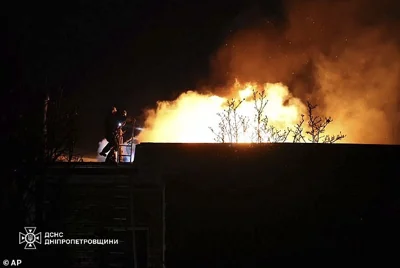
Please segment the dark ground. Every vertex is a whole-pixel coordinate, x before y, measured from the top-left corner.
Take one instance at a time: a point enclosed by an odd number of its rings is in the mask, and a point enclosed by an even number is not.
[[[383,261],[396,260],[400,247],[398,243],[400,236],[400,169],[399,160],[400,146],[356,145],[268,144],[264,145],[186,144],[142,144],[137,147],[135,163],[139,173],[152,175],[161,173],[166,180],[166,267],[263,267],[267,264],[289,262],[326,265],[335,262],[343,264],[350,260],[368,262],[373,259]]]

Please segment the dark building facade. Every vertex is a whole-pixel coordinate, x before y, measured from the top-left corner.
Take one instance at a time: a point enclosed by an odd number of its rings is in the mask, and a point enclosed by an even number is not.
[[[47,168],[43,186],[37,196],[42,196],[42,206],[36,208],[36,214],[42,215],[41,232],[64,232],[65,236],[120,240],[119,245],[81,245],[41,247],[36,253],[43,255],[41,260],[57,263],[57,267],[135,267],[135,255],[137,267],[202,267],[259,267],[289,259],[309,264],[324,260],[346,261],[350,259],[364,260],[373,257],[380,259],[397,258],[400,220],[400,167],[398,159],[400,146],[305,144],[263,144],[259,145],[201,144],[141,144],[136,147],[135,163],[112,166],[101,163],[84,163],[73,166],[57,165]]]
[[[99,245],[90,244],[70,245],[42,245],[38,250],[42,260],[46,260],[50,263],[57,263],[57,260],[63,260],[60,266],[69,267],[111,267],[162,268],[164,261],[164,185],[157,177],[143,176],[133,164],[121,164],[117,166],[100,163],[79,163],[72,166],[61,164],[51,166],[46,169],[43,184],[37,190],[41,192],[42,202],[37,202],[37,213],[42,215],[41,232],[63,232],[64,239],[96,239],[97,241],[112,240],[111,244]]]
[[[331,144],[142,144],[136,150],[135,163],[139,169],[143,167],[160,172],[166,183],[166,262],[169,267],[265,267],[288,261],[310,265],[336,261],[341,264],[351,260],[361,263],[372,258],[379,260],[396,260],[400,249],[396,241],[400,240],[400,167],[399,162],[400,146]]]

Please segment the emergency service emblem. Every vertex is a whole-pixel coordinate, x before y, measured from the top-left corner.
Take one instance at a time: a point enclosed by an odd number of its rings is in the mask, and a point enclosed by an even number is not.
[[[25,249],[36,249],[35,243],[41,244],[42,241],[41,232],[37,233],[35,233],[36,227],[24,227],[26,234],[19,232],[19,244],[23,244],[24,243],[26,244],[24,248]]]

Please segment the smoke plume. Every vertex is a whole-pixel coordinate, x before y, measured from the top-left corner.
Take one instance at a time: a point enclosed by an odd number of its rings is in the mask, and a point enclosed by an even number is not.
[[[399,143],[399,78],[400,58],[398,38],[399,24],[395,13],[397,2],[391,1],[288,1],[285,6],[286,22],[282,25],[277,25],[263,18],[257,18],[256,27],[239,31],[228,39],[224,47],[220,49],[213,60],[214,75],[224,76],[226,80],[237,78],[243,81],[280,82],[287,84],[294,95],[302,99],[311,99],[320,105],[322,113],[333,117],[336,123],[331,125],[345,132],[353,143]]]
[[[230,36],[212,58],[213,77],[228,83],[234,80],[264,83],[282,83],[287,85],[294,97],[304,101],[308,99],[319,105],[319,112],[334,119],[330,127],[332,131],[341,131],[347,135],[346,142],[359,143],[392,144],[400,142],[400,93],[399,89],[400,67],[399,34],[400,30],[397,11],[400,4],[394,1],[287,1],[285,5],[284,22],[272,22],[262,17],[251,18],[253,27],[239,30]],[[167,113],[159,110],[152,114],[149,122],[156,122],[157,112]],[[225,96],[229,91],[219,90],[213,93]],[[142,133],[145,141],[146,133]]]

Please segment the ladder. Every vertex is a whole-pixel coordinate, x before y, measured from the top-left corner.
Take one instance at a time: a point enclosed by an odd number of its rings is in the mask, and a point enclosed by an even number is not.
[[[132,154],[134,148],[135,134],[135,123],[133,122],[131,126],[132,127],[131,132],[132,134],[130,138],[124,143],[123,139],[122,130],[120,130],[120,135],[118,135],[118,145],[117,158],[116,156],[117,163],[123,162],[127,162],[122,160],[126,157],[130,158],[129,159],[129,163],[133,163]]]

